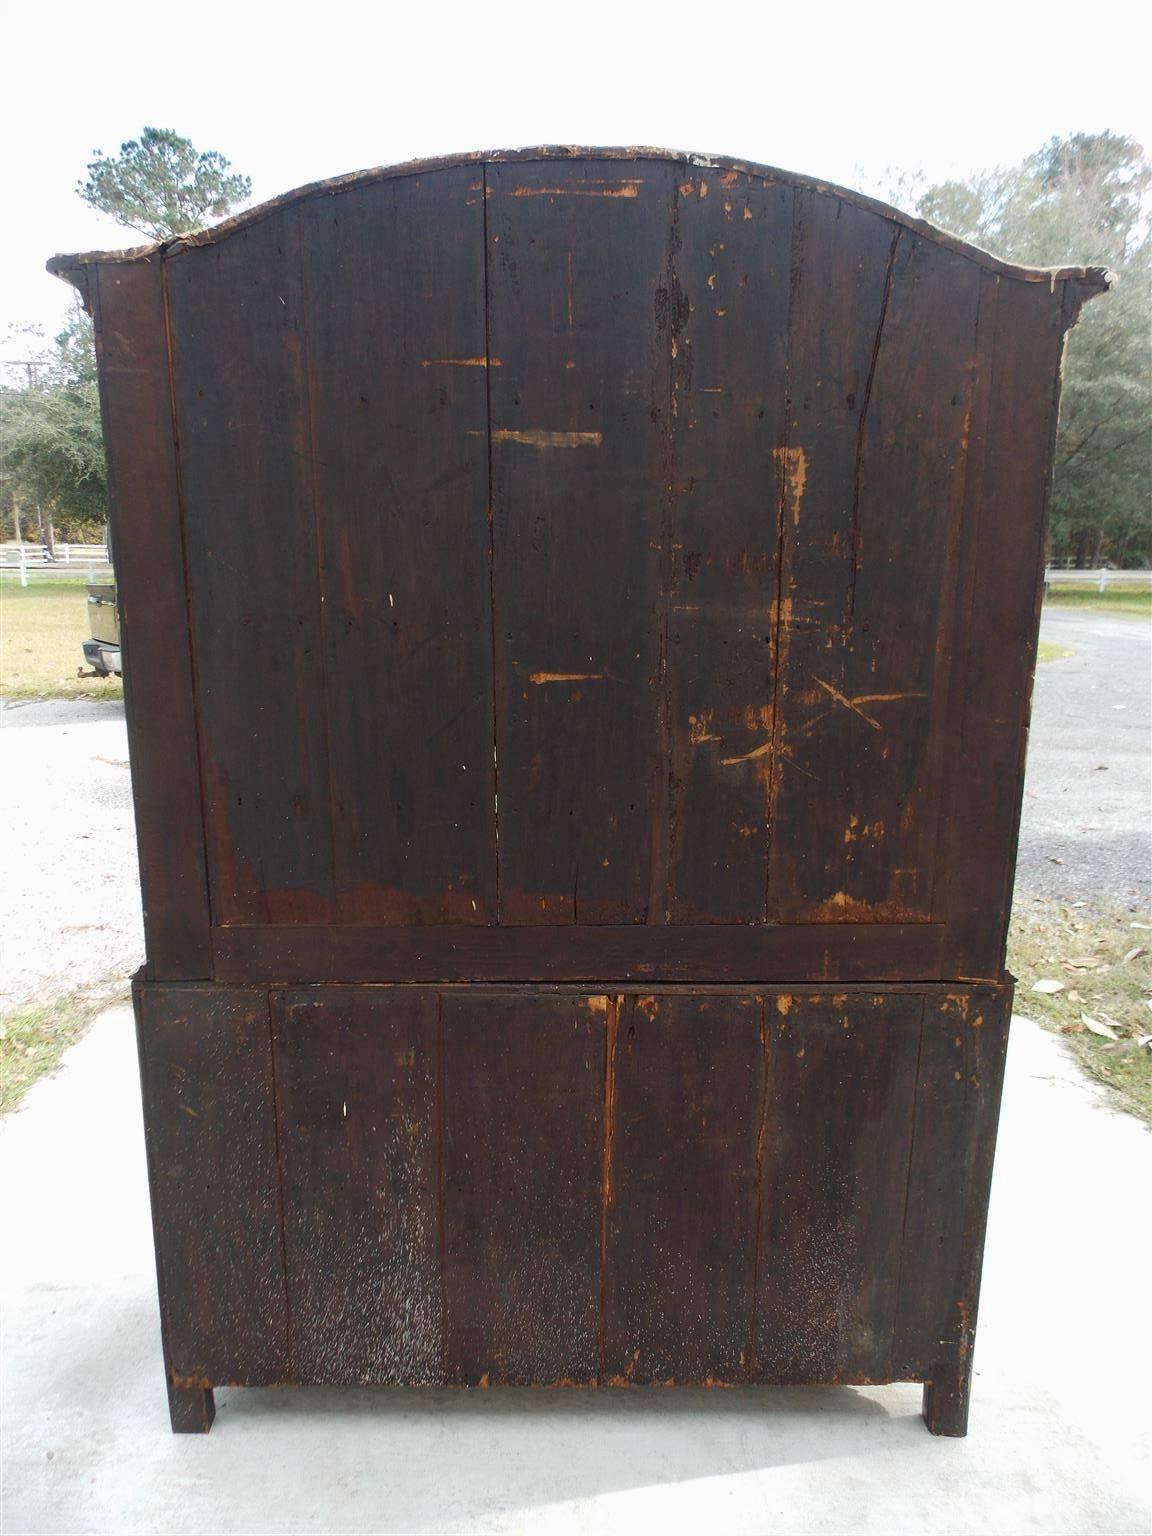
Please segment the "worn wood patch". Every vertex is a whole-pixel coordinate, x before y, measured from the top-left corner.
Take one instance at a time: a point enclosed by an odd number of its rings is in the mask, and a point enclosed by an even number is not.
[[[272,993],[292,1359],[295,1374],[305,1381],[431,1384],[442,1379],[442,1339],[439,1200],[438,1011],[436,993],[415,989],[314,989]]]
[[[484,214],[474,172],[464,168],[432,177],[366,187],[304,205],[302,231],[308,382],[324,659],[328,752],[333,784],[333,851],[336,909],[342,920],[414,923],[495,921],[496,873],[489,549]]]
[[[331,801],[318,560],[300,210],[290,210],[246,229],[220,249],[191,250],[165,262],[173,354],[174,393],[184,502],[190,602],[205,783],[204,813],[214,921],[319,921],[333,917]]]
[[[670,743],[668,916],[672,922],[763,922],[765,915],[767,838],[771,796],[779,549],[778,510],[785,400],[782,384],[787,353],[794,191],[742,176],[701,170],[678,186],[673,229],[670,337],[672,360],[669,598],[666,641]]]
[[[173,425],[162,265],[158,262],[104,272],[96,269],[90,286],[99,363],[103,427],[108,466],[109,513],[115,554],[134,803],[148,958],[152,974],[169,980],[202,979],[210,975],[209,906],[190,636],[188,632],[182,522]]]
[[[180,1388],[223,1384],[262,1385],[290,1379],[270,1030],[266,994],[244,989],[144,985],[135,992],[151,1192],[170,1383]]]
[[[501,919],[511,924],[642,923],[648,915],[655,762],[659,740],[660,652],[656,624],[662,561],[659,539],[666,507],[669,370],[668,264],[674,168],[647,164],[640,175],[592,161],[561,165],[505,164],[487,171],[489,348],[502,367],[490,371],[496,721]]]
[[[603,996],[479,995],[464,993],[443,996],[443,1181],[446,1362],[448,1380],[469,1385],[589,1383],[597,1376],[600,1264],[601,1177],[608,1000]]]
[[[901,1226],[908,1171],[923,999],[915,996],[810,995],[802,998],[783,993],[767,998],[770,1063],[764,1125],[759,1253],[753,1347],[753,1379],[796,1383],[888,1380],[892,1378],[893,1338],[900,1278]]]
[[[611,1056],[611,1124],[607,1141],[605,1192],[603,1380],[624,1384],[663,1382],[719,1384],[741,1381],[748,1371],[758,1213],[758,1170],[767,1061],[762,999],[755,995],[704,999],[658,994],[622,998]]]
[[[957,1367],[965,1377],[971,1365],[990,1184],[1011,1011],[1011,988],[962,990],[926,1000],[901,1265],[901,1283],[895,1339],[895,1375],[931,1379],[940,1366]]]

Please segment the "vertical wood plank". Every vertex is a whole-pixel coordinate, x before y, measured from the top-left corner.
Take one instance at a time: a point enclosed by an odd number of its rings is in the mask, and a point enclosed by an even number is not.
[[[325,686],[311,461],[312,451],[299,209],[289,207],[215,245],[185,250],[166,259],[191,606],[202,740],[209,876],[216,921],[327,921],[333,913]]]
[[[894,1368],[897,1376],[931,1380],[943,1367],[957,1370],[967,1378],[977,1314],[984,1239],[1011,1010],[1011,988],[965,990],[927,1001],[918,1075],[915,1124],[903,1245]]]
[[[501,920],[510,923],[643,923],[651,894],[650,844],[660,736],[661,659],[655,613],[660,602],[661,536],[666,511],[670,347],[668,270],[674,166],[649,160],[628,164],[586,161],[499,164],[488,167],[488,245],[492,468]]]
[[[337,913],[344,920],[414,923],[495,921],[496,877],[490,606],[484,221],[482,169],[466,166],[388,181],[313,200],[303,206],[305,289],[327,689]]]
[[[801,261],[790,354],[790,426],[786,506],[775,794],[769,877],[769,913],[783,921],[925,921],[930,917],[939,821],[948,664],[951,655],[959,477],[968,447],[980,272],[970,261],[884,221],[827,200],[802,198]]]
[[[701,998],[679,995],[626,998],[618,1023],[614,1061],[606,1233],[603,1377],[622,1382],[730,1383],[742,1380],[748,1369],[758,1211],[757,1178],[766,1063],[762,999],[753,995]]]
[[[793,997],[781,993],[766,999],[770,1053],[764,1136],[753,1373],[757,1379],[792,1383],[891,1380],[894,1331],[900,1275],[901,1227],[907,1181],[923,998],[910,994]]]
[[[447,1380],[470,1385],[590,1383],[598,1373],[600,1208],[607,998],[531,994],[472,994],[452,992],[443,995],[445,1297]]]
[[[671,766],[669,918],[677,922],[761,922],[765,915],[765,864],[770,785],[778,570],[779,445],[785,429],[783,379],[788,333],[793,190],[732,171],[701,171],[686,175],[678,191],[673,249],[672,570],[668,647]]]
[[[136,993],[145,1119],[167,1359],[172,1386],[205,1387],[222,1384],[263,1385],[290,1380],[275,1109],[267,996],[261,991],[215,987],[167,987],[145,984]]]
[[[209,912],[197,736],[179,492],[174,440],[161,263],[155,261],[91,268],[89,285],[100,369],[100,389],[124,667],[124,690],[131,751],[133,793],[149,972],[172,980],[201,979],[210,976]]]
[[[301,1379],[324,1383],[363,1382],[427,1385],[440,1381],[442,1352],[438,1198],[437,997],[433,990],[409,988],[318,988],[273,994],[274,1046],[283,1171],[286,1267],[289,1291],[292,1360]]]
[[[1014,869],[1043,580],[1044,544],[1064,332],[1074,311],[1059,290],[984,273],[978,353],[980,385],[975,407],[970,470],[965,489],[961,669],[953,728],[958,738],[939,859],[947,877],[936,897],[948,923],[944,974],[952,977],[997,979],[1002,975]]]

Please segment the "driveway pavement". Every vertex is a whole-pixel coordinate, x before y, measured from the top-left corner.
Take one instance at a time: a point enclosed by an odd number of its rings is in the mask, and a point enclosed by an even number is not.
[[[1072,656],[1042,664],[1037,673],[1025,787],[1016,889],[1017,893],[1063,900],[1100,900],[1146,911],[1152,903],[1152,626],[1140,619],[1048,608],[1042,621],[1041,638],[1074,651]]]
[[[131,1017],[124,1008],[107,1013],[70,1055],[59,1077],[34,1088],[26,1109],[0,1128],[0,1205],[7,1244],[3,1301],[3,1530],[7,1536],[59,1533],[495,1533],[758,1533],[905,1536],[1147,1536],[1149,1336],[1144,1296],[1149,1256],[1143,1209],[1152,1171],[1152,1141],[1134,1119],[1108,1112],[1053,1038],[1023,1019],[1014,1028],[993,1194],[970,1437],[959,1442],[931,1438],[921,1424],[917,1388],[405,1393],[338,1389],[221,1391],[211,1435],[173,1437],[167,1429]]]

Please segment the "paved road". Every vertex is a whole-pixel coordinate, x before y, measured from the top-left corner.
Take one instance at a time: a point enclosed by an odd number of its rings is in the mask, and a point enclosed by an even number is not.
[[[113,971],[130,971],[142,958],[143,946],[123,707],[119,704],[62,701],[8,706],[1,713],[0,792],[4,806],[21,808],[6,818],[0,898],[0,1008],[89,983]],[[1024,893],[1147,906],[1150,899],[1149,775],[1152,734],[1152,628],[1138,620],[1059,611],[1045,615],[1043,636],[1076,651],[1074,656],[1039,668],[1025,797],[1018,888]]]
[[[1073,656],[1042,664],[1037,674],[1017,870],[1017,892],[1023,894],[1091,902],[1100,898],[1134,909],[1152,904],[1152,626],[1139,619],[1050,608],[1042,621],[1042,638],[1072,650]]]

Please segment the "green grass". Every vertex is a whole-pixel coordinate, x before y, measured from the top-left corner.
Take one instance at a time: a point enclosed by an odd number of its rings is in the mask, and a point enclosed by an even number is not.
[[[1120,910],[1099,911],[1036,900],[1017,901],[1009,935],[1008,966],[1018,979],[1015,1010],[1060,1035],[1083,1068],[1111,1091],[1119,1105],[1152,1126],[1152,1049],[1140,1040],[1152,1035],[1152,961],[1152,916],[1141,917]],[[1031,990],[1038,980],[1060,981],[1064,989],[1048,995]],[[1107,1039],[1088,1028],[1085,1017],[1113,1032],[1117,1039]]]
[[[112,1005],[128,1001],[126,976],[113,974],[85,989],[61,995],[46,1002],[13,1011],[0,1018],[0,1116],[16,1109],[36,1081],[57,1068],[63,1055],[81,1036],[96,1015]]]
[[[0,583],[0,694],[9,699],[66,698],[122,699],[121,679],[76,675],[85,666],[81,645],[90,635],[85,581],[50,578],[21,587],[14,579]]]
[[[1101,594],[1094,583],[1083,584],[1051,586],[1045,596],[1045,606],[1052,608],[1066,608],[1098,610],[1110,613],[1152,618],[1152,589],[1128,586],[1109,587]]]
[[[1052,642],[1040,641],[1038,647],[1037,662],[1043,663],[1066,658],[1075,654],[1074,650]]]

